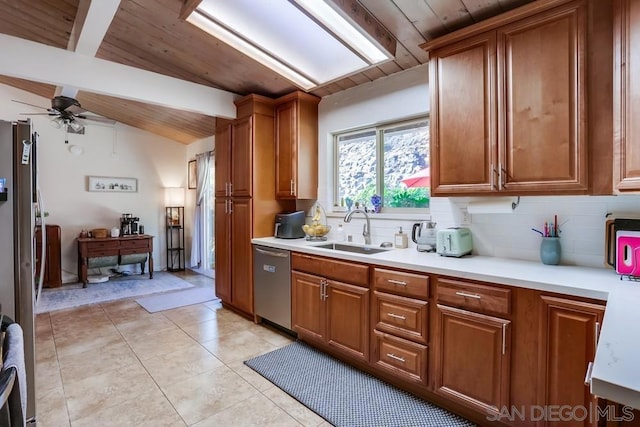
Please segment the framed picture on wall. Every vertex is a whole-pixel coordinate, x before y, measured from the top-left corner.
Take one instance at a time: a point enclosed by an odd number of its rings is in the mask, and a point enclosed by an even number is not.
[[[196,160],[193,160],[188,162],[188,189],[196,189],[197,185],[197,177],[196,164]]]
[[[93,176],[88,176],[88,191],[97,192],[138,192],[138,183],[136,178],[111,177]]]

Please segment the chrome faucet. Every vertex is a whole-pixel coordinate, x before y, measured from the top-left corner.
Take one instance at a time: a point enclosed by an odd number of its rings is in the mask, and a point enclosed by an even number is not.
[[[366,211],[359,209],[355,209],[347,213],[347,214],[344,218],[344,223],[349,223],[354,213],[361,213],[365,216],[366,222],[363,226],[363,232],[362,234],[365,240],[365,244],[369,245],[371,244],[370,229],[370,219]]]

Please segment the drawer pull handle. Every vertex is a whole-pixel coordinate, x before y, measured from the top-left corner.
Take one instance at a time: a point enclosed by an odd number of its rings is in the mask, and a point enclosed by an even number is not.
[[[471,294],[459,291],[458,290],[455,294],[459,296],[477,299],[481,299],[481,295],[475,294]]]
[[[392,313],[387,313],[388,316],[394,318],[404,320],[406,320],[406,317],[401,315],[399,315]]]
[[[388,282],[394,284],[404,286],[408,285],[406,281],[401,281],[392,279],[388,279]]]
[[[387,353],[387,356],[390,358],[398,361],[404,363],[406,362],[405,358],[397,356],[391,353]]]

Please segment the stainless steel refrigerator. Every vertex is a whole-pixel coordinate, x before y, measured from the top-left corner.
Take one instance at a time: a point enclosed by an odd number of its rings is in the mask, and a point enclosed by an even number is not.
[[[26,417],[27,421],[35,421],[35,302],[34,227],[35,219],[34,204],[36,192],[35,185],[35,164],[36,136],[32,135],[30,123],[0,121],[0,177],[5,179],[6,192],[0,196],[0,312],[16,321],[23,328],[27,382],[27,406]]]

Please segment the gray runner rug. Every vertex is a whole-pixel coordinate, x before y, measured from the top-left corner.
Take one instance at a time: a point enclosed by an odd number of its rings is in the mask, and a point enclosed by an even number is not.
[[[440,427],[475,426],[471,422],[399,389],[356,369],[301,342],[297,342],[246,361],[244,363],[335,426],[344,427],[410,427]]]

